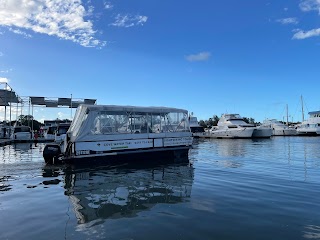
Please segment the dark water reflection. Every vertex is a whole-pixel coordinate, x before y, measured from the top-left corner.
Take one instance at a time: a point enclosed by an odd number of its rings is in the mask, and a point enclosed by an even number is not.
[[[195,140],[194,148],[190,150],[189,156],[190,164],[100,166],[45,166],[42,158],[43,144],[29,144],[5,146],[0,148],[0,239],[291,239],[320,239],[320,174],[320,138],[279,137],[270,139],[254,140],[247,139],[231,140],[214,139],[210,140]]]
[[[64,180],[65,195],[69,196],[79,223],[85,223],[99,219],[130,217],[136,217],[138,212],[149,210],[159,203],[166,204],[174,204],[186,201],[191,197],[191,193],[193,178],[193,167],[186,165],[175,165],[171,166],[162,166],[154,168],[141,169],[126,167],[101,167],[98,169],[65,169],[65,182]]]

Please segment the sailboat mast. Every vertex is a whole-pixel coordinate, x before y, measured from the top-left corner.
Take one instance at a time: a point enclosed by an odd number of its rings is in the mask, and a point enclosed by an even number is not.
[[[287,126],[289,126],[288,113],[288,104],[286,104],[286,114]]]
[[[302,110],[302,123],[304,120],[304,109],[303,98],[301,94],[301,98]]]

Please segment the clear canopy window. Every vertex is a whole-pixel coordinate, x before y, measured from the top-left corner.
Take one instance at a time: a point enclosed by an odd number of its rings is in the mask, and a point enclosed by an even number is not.
[[[183,113],[176,113],[172,112],[168,113],[158,113],[132,112],[128,113],[107,111],[98,112],[93,122],[93,126],[91,130],[92,134],[115,134],[119,133],[122,134],[133,133],[137,134],[144,133],[151,133],[174,132],[178,132],[189,131],[189,127],[187,119],[187,114]]]
[[[96,137],[108,134],[132,134],[155,133],[153,134],[171,132],[190,132],[188,117],[188,111],[183,109],[170,108],[164,107],[143,107],[127,106],[105,105],[80,105],[78,108],[73,121],[68,131],[70,132],[72,136],[78,139],[87,139],[91,136],[96,136]]]

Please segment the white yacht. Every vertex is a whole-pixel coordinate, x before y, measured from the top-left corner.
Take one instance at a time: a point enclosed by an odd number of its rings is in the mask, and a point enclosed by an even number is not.
[[[13,131],[11,135],[11,139],[18,141],[20,141],[31,140],[33,137],[33,135],[30,127],[28,126],[14,126]]]
[[[304,121],[297,127],[296,132],[297,130],[297,135],[302,136],[316,136],[320,135],[320,111],[314,111],[308,113],[310,118]]]
[[[275,119],[268,119],[263,122],[262,126],[267,127],[271,129],[272,129],[272,135],[275,136],[292,136],[297,134],[296,129],[290,127]]]
[[[212,127],[209,131],[209,137],[216,138],[251,138],[255,129],[256,129],[254,125],[250,124],[247,124],[239,114],[223,114],[218,122],[217,126]]]
[[[188,151],[192,144],[192,135],[190,131],[188,117],[188,111],[183,109],[160,107],[146,107],[103,105],[87,105],[83,104],[78,107],[73,120],[64,140],[64,144],[47,144],[44,149],[43,154],[45,162],[50,163],[60,160],[64,162],[78,163],[82,160],[93,161],[97,160],[117,162],[124,160],[131,160],[135,157],[141,159],[146,158],[147,161],[152,161],[158,157],[164,159],[172,157],[176,159],[183,158],[188,155]],[[136,119],[140,129],[139,132],[135,125]],[[140,124],[143,120],[143,125]]]
[[[189,119],[189,124],[191,132],[193,137],[197,138],[203,135],[205,135],[205,132],[204,127],[200,126],[198,122],[197,117],[190,116]]]
[[[57,129],[57,125],[50,125],[52,126],[48,126],[47,129],[44,130],[44,139],[49,140],[54,140],[55,138],[55,134]]]
[[[260,125],[261,126],[256,126],[256,127],[253,132],[252,137],[255,138],[270,138],[272,135],[272,130],[271,128]]]
[[[72,123],[60,123],[57,127],[55,132],[54,139],[55,142],[60,143],[64,140],[67,132],[71,124]]]

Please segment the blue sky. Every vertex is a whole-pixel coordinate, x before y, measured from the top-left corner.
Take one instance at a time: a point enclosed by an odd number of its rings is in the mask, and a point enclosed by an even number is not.
[[[98,104],[134,105],[141,106],[167,106],[187,109],[200,119],[204,119],[224,113],[235,113],[261,121],[267,118],[283,119],[288,104],[290,119],[301,122],[301,109],[300,96],[303,96],[306,112],[320,110],[319,92],[320,13],[320,0],[241,0],[218,1],[214,0],[180,1],[120,0],[114,1],[92,0],[0,0],[0,82],[7,82],[19,96],[65,97],[97,99]],[[71,118],[70,109],[52,109],[35,107],[33,114],[36,119]],[[4,116],[2,108],[0,119]]]

